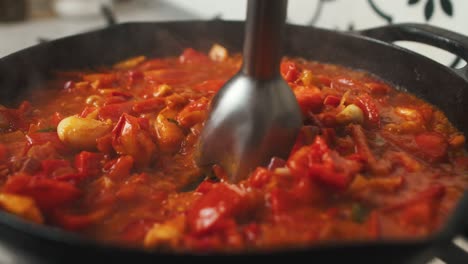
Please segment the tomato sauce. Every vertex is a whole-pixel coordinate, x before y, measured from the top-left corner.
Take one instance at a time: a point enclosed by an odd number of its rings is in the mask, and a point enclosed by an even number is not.
[[[236,184],[222,181],[223,170],[218,166],[206,169],[197,167],[193,156],[196,144],[214,94],[240,67],[243,58],[237,54],[231,55],[222,47],[217,45],[207,54],[188,48],[178,57],[156,58],[134,57],[104,69],[61,72],[33,97],[14,108],[0,107],[0,208],[36,223],[59,227],[102,242],[157,250],[206,252],[280,248],[298,245],[309,245],[326,241],[404,239],[427,236],[441,228],[468,185],[468,158],[466,154],[464,135],[454,128],[440,110],[410,94],[400,91],[369,73],[340,66],[309,61],[299,58],[283,58],[280,72],[295,94],[302,111],[304,124],[288,159],[273,158],[268,166],[256,168],[246,180]]]

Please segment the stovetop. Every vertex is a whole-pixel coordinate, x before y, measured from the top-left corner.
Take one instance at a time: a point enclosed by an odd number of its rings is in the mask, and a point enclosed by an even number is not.
[[[444,264],[442,263],[451,264],[457,264],[468,263],[468,241],[466,237],[458,236],[453,240],[451,244],[444,246],[446,247],[436,248],[432,249],[425,252],[427,261],[425,262],[413,263],[416,264],[422,263],[433,264]]]

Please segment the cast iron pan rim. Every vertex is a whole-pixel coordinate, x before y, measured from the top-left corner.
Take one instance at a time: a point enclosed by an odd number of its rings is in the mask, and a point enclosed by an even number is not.
[[[377,43],[384,46],[407,53],[409,55],[414,57],[419,60],[425,64],[432,64],[431,66],[437,67],[439,71],[443,71],[451,75],[452,79],[453,78],[459,79],[468,85],[468,80],[461,76],[453,69],[432,59],[407,48],[391,43],[381,40],[376,39],[365,35],[361,35],[361,32],[357,31],[358,32],[341,32],[341,34],[348,36],[353,36],[360,39],[367,40],[367,41]],[[393,80],[384,80],[391,83]],[[395,87],[398,88],[404,88],[406,91],[405,87]],[[410,41],[416,43],[416,41]],[[446,51],[452,54],[454,54],[450,52]]]
[[[289,23],[286,26],[287,31],[297,29],[308,30],[312,29],[312,30],[326,34],[331,34],[358,39],[369,42],[372,42],[393,49],[411,56],[425,64],[431,64],[431,66],[436,67],[441,71],[445,72],[451,75],[452,78],[460,79],[468,85],[468,80],[460,76],[452,69],[438,62],[404,47],[363,35],[363,31],[354,31],[356,32],[325,29],[312,26],[306,26]],[[104,29],[100,29],[92,30],[77,34],[67,36],[53,40],[54,41],[40,43],[15,52],[0,58],[0,60],[7,59],[21,53],[27,53],[39,47],[50,45],[51,42],[55,43],[63,40],[77,38],[92,33],[107,31],[111,31],[120,28],[128,28],[137,27],[143,25],[152,26],[177,25],[206,24],[224,24],[243,25],[245,21],[237,20],[219,20],[180,20],[168,21],[146,22],[127,22],[111,25]],[[383,80],[393,85],[393,80]],[[327,63],[327,61],[319,61],[323,63]],[[285,55],[288,56],[287,51],[285,51]],[[397,86],[398,89],[405,88]],[[310,60],[314,58],[306,58]]]
[[[458,203],[457,207],[440,231],[434,233],[429,236],[422,238],[399,240],[355,241],[341,241],[326,243],[320,243],[307,246],[301,246],[282,249],[274,252],[261,250],[253,252],[247,252],[247,254],[255,254],[270,253],[279,254],[293,252],[301,252],[313,250],[331,250],[341,248],[354,249],[370,247],[417,246],[421,246],[428,245],[434,242],[448,241],[455,235],[456,231],[451,222],[461,223],[461,216],[466,215],[461,208],[463,203],[463,208],[468,208],[468,195],[465,195]],[[47,241],[65,244],[72,246],[89,247],[106,250],[119,250],[123,252],[146,254],[155,254],[159,255],[164,254],[172,255],[172,253],[164,253],[136,248],[131,248],[103,243],[54,227],[35,224],[8,213],[0,211],[0,224],[20,233]],[[68,36],[52,41],[51,42],[56,43],[64,39],[77,38],[90,33],[104,31],[109,31],[119,28],[129,28],[141,25],[173,25],[177,24],[184,25],[189,25],[194,23],[201,24],[243,24],[243,21],[223,21],[215,20],[211,21],[197,20],[186,20],[182,21],[156,22],[131,22],[114,25],[106,29],[95,30]],[[453,78],[459,78],[467,83],[464,79],[448,68],[428,58],[406,49],[389,43],[364,36],[354,33],[335,31],[316,28],[312,29],[318,31],[328,34],[338,34],[346,37],[362,39],[364,41],[374,42],[380,45],[407,53],[419,60],[424,60],[425,63],[430,63],[442,70],[450,73]],[[0,59],[3,60],[14,56],[19,53],[28,53],[40,46],[49,45],[49,42],[36,45],[11,54]],[[310,29],[311,27],[296,25],[288,25],[289,29]],[[245,255],[246,252],[233,253],[238,254]],[[199,255],[196,252],[190,252],[189,254]],[[214,255],[222,255],[225,253],[214,253]]]
[[[288,23],[286,26],[287,31],[297,29],[308,30],[312,30],[326,34],[340,35],[344,37],[348,37],[358,39],[369,42],[372,42],[393,49],[411,56],[416,60],[423,60],[420,62],[439,68],[439,70],[449,73],[454,78],[460,79],[468,85],[468,80],[462,77],[454,70],[432,59],[407,48],[388,42],[370,37],[364,34],[367,29],[358,31],[350,31],[334,30],[311,26],[300,25],[292,23]],[[179,20],[155,22],[126,22],[112,25],[108,28],[131,27],[142,25],[161,25],[188,24],[186,25],[195,24],[224,24],[243,25],[245,21],[239,20],[221,20],[218,19],[214,20]],[[418,43],[418,41],[414,41],[408,40],[411,42]],[[393,80],[384,80],[391,83]],[[101,31],[101,30],[90,31],[92,32]],[[392,26],[397,26],[400,24],[395,24]],[[453,54],[452,52],[445,50],[447,52]],[[320,62],[327,63],[326,61],[322,61]],[[79,36],[80,34],[73,36]],[[287,56],[287,50],[285,55]],[[312,57],[307,59],[313,59]]]
[[[41,239],[45,242],[54,242],[73,247],[94,249],[108,251],[113,251],[117,250],[121,253],[153,255],[181,256],[212,255],[216,256],[231,255],[253,255],[303,253],[309,251],[336,250],[341,249],[355,250],[371,247],[376,248],[399,247],[422,247],[449,241],[444,239],[449,237],[438,233],[422,238],[408,239],[367,241],[363,240],[349,241],[333,241],[308,245],[301,245],[275,249],[271,250],[262,250],[231,252],[210,252],[206,253],[193,252],[177,253],[146,250],[141,248],[133,248],[96,241],[65,230],[50,226],[35,224],[11,214],[0,211],[0,224],[5,225],[9,228],[19,233]]]
[[[297,25],[293,24],[289,24],[286,26],[292,30],[297,29],[302,29],[306,30],[311,28],[316,31],[326,34],[330,34],[339,35],[346,37],[358,39],[369,42],[375,43],[400,52],[412,57],[415,60],[421,61],[423,65],[429,64],[433,67],[437,67],[439,71],[442,71],[451,75],[452,79],[453,78],[459,79],[468,85],[468,80],[458,74],[455,70],[448,67],[426,56],[420,54],[414,51],[404,47],[397,45],[393,43],[366,36],[365,33],[366,30],[358,31],[348,31],[332,30],[310,26]],[[383,80],[393,85],[394,80],[388,79]],[[402,87],[405,91],[407,88],[398,86],[394,88],[401,89]],[[417,41],[407,40],[414,43],[420,43]],[[446,50],[444,51],[453,54],[452,52]],[[325,60],[320,62],[327,63]],[[393,26],[398,26],[398,24],[394,24]],[[231,22],[237,22],[235,21],[228,21]],[[356,70],[360,69],[352,68]],[[346,65],[341,65],[346,67]],[[425,45],[432,46],[427,44]]]

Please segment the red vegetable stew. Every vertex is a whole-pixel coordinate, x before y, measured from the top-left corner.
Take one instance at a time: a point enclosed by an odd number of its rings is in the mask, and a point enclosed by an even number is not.
[[[405,239],[427,236],[440,229],[468,185],[468,157],[465,150],[465,137],[453,127],[440,110],[410,94],[400,91],[369,73],[335,65],[320,63],[299,58],[284,58],[281,64],[281,73],[292,89],[302,110],[304,124],[288,159],[273,158],[268,166],[256,168],[246,180],[236,184],[225,182],[223,169],[216,165],[209,169],[198,168],[193,158],[194,150],[213,95],[240,67],[243,58],[238,54],[231,54],[220,45],[215,45],[207,54],[188,48],[178,57],[157,58],[135,57],[118,63],[111,67],[89,70],[60,72],[31,98],[14,108],[0,107],[0,206],[3,210],[37,223],[60,227],[99,241],[134,247],[181,252],[203,252],[272,249],[330,241]]]

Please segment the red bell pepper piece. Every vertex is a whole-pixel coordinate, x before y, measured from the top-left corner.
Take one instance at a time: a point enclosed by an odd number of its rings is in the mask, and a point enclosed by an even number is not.
[[[215,184],[214,182],[207,180],[206,180],[199,184],[195,191],[198,192],[205,194],[206,193],[212,189]]]
[[[303,147],[292,155],[288,160],[287,164],[293,175],[299,178],[304,177],[309,177],[321,183],[339,190],[344,190],[351,182],[355,173],[361,169],[361,164],[357,161],[344,158],[334,151],[329,149],[323,137],[317,136],[314,143],[312,145]]]
[[[142,80],[144,75],[142,71],[136,70],[128,70],[123,74],[119,76],[119,82],[121,86],[122,87],[126,89],[131,90],[132,87],[137,81]]]
[[[321,92],[318,88],[316,88],[300,86],[301,87],[296,87],[296,89],[294,89],[294,93],[303,114],[305,115],[309,112],[316,113],[321,110],[321,109],[323,105],[323,100]]]
[[[341,101],[341,98],[337,96],[333,95],[327,95],[324,100],[324,105],[327,105],[335,107],[339,105]]]
[[[110,154],[114,152],[114,150],[112,144],[112,138],[113,138],[111,134],[108,134],[101,137],[96,140],[97,144],[97,148],[99,151],[100,152],[106,154]]]
[[[320,83],[325,86],[330,87],[332,82],[332,79],[329,77],[325,75],[320,75],[320,74],[315,77],[319,82]]]
[[[2,120],[2,123],[8,123],[8,126],[14,130],[15,130],[19,129],[24,131],[28,129],[28,124],[25,119],[24,116],[24,111],[19,110],[15,109],[3,108],[5,109],[0,109],[0,120]]]
[[[81,195],[81,191],[73,185],[69,183],[41,177],[35,177],[19,174],[8,179],[3,188],[3,192],[18,194],[28,196],[33,198],[41,209],[46,210],[50,210],[74,201]]]
[[[123,114],[114,128],[112,132],[113,133],[112,146],[118,154],[132,156],[135,162],[138,167],[147,167],[155,154],[156,146],[152,139],[151,134],[144,127],[148,124],[143,120],[127,114]]]
[[[41,163],[41,167],[42,171],[45,175],[47,177],[53,176],[53,173],[57,170],[61,168],[71,168],[71,165],[69,161],[67,160],[62,160],[53,159],[49,160],[42,160]]]
[[[275,215],[281,215],[282,213],[286,213],[292,209],[297,208],[301,206],[308,205],[316,203],[321,203],[324,196],[325,198],[324,191],[315,183],[315,179],[308,177],[302,177],[304,178],[297,179],[289,188],[285,188],[285,186],[281,186],[275,187],[270,191],[268,196],[269,204],[272,210]]]
[[[192,48],[188,48],[183,51],[183,52],[179,57],[179,62],[182,63],[205,63],[210,61],[209,57],[205,54],[195,50]]]
[[[269,202],[271,209],[274,214],[279,214],[298,205],[298,201],[294,200],[293,196],[291,196],[291,192],[277,187],[271,190],[269,194]]]
[[[109,104],[102,107],[98,110],[98,116],[100,120],[105,120],[109,119],[113,121],[117,121],[121,116],[122,114],[127,113],[132,113],[133,102],[125,102],[123,103],[113,104]]]
[[[90,114],[94,112],[97,108],[95,107],[85,106],[84,108],[79,115],[79,117],[85,118],[86,117]]]
[[[110,212],[110,208],[103,208],[105,209],[100,209],[90,213],[82,214],[74,214],[58,209],[53,211],[52,214],[53,221],[57,223],[60,226],[68,230],[79,230],[88,227],[94,223],[100,220],[104,217]]]
[[[165,104],[165,100],[162,98],[156,97],[158,98],[151,98],[143,100],[141,100],[137,102],[133,105],[132,110],[137,113],[144,113],[148,112],[157,111],[156,112],[164,108]]]
[[[47,143],[51,143],[51,144],[55,150],[62,154],[66,154],[69,150],[68,149],[62,142],[59,138],[57,132],[42,132],[38,133],[31,133],[25,136],[27,140],[28,144],[28,148],[29,147],[36,145],[42,145]]]
[[[380,127],[380,118],[379,111],[375,103],[375,102],[370,95],[365,93],[358,96],[355,103],[363,111],[365,119],[365,124],[370,127]]]
[[[127,102],[128,100],[127,98],[123,96],[118,96],[110,95],[106,97],[105,96],[103,103],[104,106],[115,104],[121,104]]]
[[[265,186],[270,180],[272,176],[272,171],[269,170],[263,167],[259,167],[253,171],[250,175],[248,179],[248,183],[253,187],[255,188],[259,188],[259,189]]]
[[[221,224],[227,220],[237,219],[251,211],[254,207],[255,199],[245,191],[240,189],[236,186],[222,183],[217,183],[209,191],[198,199],[194,203],[187,213],[188,224],[191,231],[196,234],[202,234],[216,229],[219,224]]]
[[[84,151],[81,151],[75,158],[75,162],[74,164],[79,173],[85,176],[85,177],[92,176],[98,176],[101,171],[101,166],[100,164],[104,157],[105,156],[101,153],[96,153]]]
[[[202,97],[199,99],[191,102],[184,107],[178,114],[176,119],[180,126],[188,128],[196,124],[197,123],[202,122],[205,118],[206,112],[208,109],[209,104],[209,100],[206,97]]]
[[[419,148],[418,151],[422,157],[427,159],[432,162],[435,161],[439,161],[443,159],[447,156],[448,144],[446,138],[442,135],[438,133],[434,132],[424,132],[415,136],[415,141]]]
[[[128,155],[124,155],[124,156],[119,157],[111,167],[108,174],[111,179],[123,179],[130,176],[130,172],[133,167],[134,163],[134,161],[133,157]]]
[[[64,117],[61,113],[58,112],[56,112],[52,115],[51,119],[51,122],[54,127],[57,127],[61,120],[65,118]]]
[[[300,72],[299,68],[298,67],[295,63],[289,61],[285,61],[281,63],[280,70],[283,77],[287,82],[295,82],[299,76]]]
[[[354,124],[349,126],[350,131],[355,144],[356,151],[358,155],[360,155],[362,159],[367,165],[372,172],[378,174],[387,174],[391,168],[391,163],[385,160],[379,160],[375,157],[368,144],[366,135],[362,127]]]
[[[369,88],[370,92],[374,94],[378,94],[382,95],[386,94],[391,91],[391,87],[386,84],[382,83],[374,82],[369,82],[371,83],[366,83],[365,86]]]

